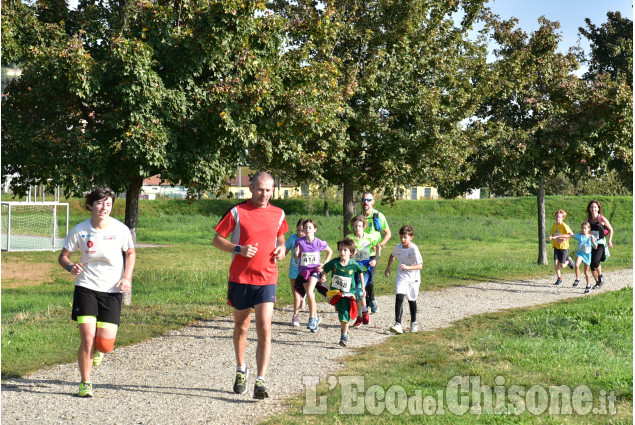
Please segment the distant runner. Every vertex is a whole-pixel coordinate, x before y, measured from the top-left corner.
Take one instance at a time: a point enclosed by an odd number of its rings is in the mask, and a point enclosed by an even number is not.
[[[366,219],[368,224],[365,229],[365,233],[369,234],[373,241],[372,246],[373,246],[371,254],[379,258],[381,252],[375,252],[375,245],[379,244],[380,250],[384,248],[391,237],[391,232],[384,215],[380,212],[373,208],[375,201],[373,194],[370,192],[365,192],[362,196],[361,203],[362,211],[360,212]],[[366,301],[372,312],[376,313],[378,309],[374,294],[373,276],[374,272],[374,267],[368,267],[369,278],[366,284]],[[384,233],[383,239],[382,232]]]

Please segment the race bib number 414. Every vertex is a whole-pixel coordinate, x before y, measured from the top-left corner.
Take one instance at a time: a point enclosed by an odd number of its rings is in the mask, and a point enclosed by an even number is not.
[[[300,261],[300,266],[308,266],[315,265],[320,263],[320,252],[306,252],[301,254]]]

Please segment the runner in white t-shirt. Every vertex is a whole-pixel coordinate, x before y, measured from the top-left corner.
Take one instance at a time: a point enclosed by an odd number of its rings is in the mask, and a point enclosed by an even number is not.
[[[399,263],[396,280],[395,324],[390,329],[391,332],[399,334],[403,333],[401,322],[404,298],[407,297],[409,305],[411,317],[411,321],[410,332],[417,332],[418,328],[416,318],[417,308],[416,301],[418,296],[421,281],[420,272],[422,268],[422,257],[417,246],[412,241],[414,237],[414,229],[410,226],[406,225],[401,228],[399,232],[401,240],[401,244],[396,245],[392,253],[389,258],[385,275],[387,278],[391,273],[390,267],[396,257]]]
[[[114,192],[107,188],[97,188],[86,196],[86,208],[92,213],[92,217],[74,227],[64,240],[63,247],[58,259],[59,264],[76,277],[75,288],[72,311],[72,319],[78,322],[81,340],[78,352],[78,362],[82,380],[78,395],[82,397],[93,397],[91,378],[92,365],[97,366],[102,362],[103,354],[113,350],[120,318],[122,299],[122,292],[130,290],[136,257],[133,240],[129,229],[122,223],[110,216],[115,197]],[[81,257],[78,263],[71,262],[70,257],[74,251],[81,251]]]

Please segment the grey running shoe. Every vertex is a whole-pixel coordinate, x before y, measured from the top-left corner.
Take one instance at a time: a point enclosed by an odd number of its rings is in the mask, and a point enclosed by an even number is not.
[[[373,313],[373,314],[378,312],[379,310],[377,304],[375,300],[372,300],[370,303],[371,312]]]
[[[257,379],[255,383],[254,390],[254,398],[257,399],[265,399],[269,397],[269,395],[266,388],[265,381],[262,379]]]
[[[343,334],[342,333],[341,338],[339,342],[339,345],[343,347],[347,347],[348,343],[348,336],[347,334]]]
[[[584,293],[585,294],[586,294],[590,293],[591,289],[591,288],[590,284],[589,286],[586,286]]]
[[[316,325],[316,318],[315,318],[311,316],[310,318],[309,316],[309,320],[307,325],[307,329],[312,330]]]
[[[318,331],[320,322],[321,322],[321,318],[318,316],[317,315],[314,321],[314,327],[309,330],[313,333],[315,333]]]
[[[236,376],[234,385],[233,390],[236,394],[243,394],[246,392],[247,388],[246,382],[249,372],[248,368],[244,373],[239,371],[236,372]]]
[[[573,285],[571,286],[576,287],[579,285],[580,281],[579,279],[576,279],[573,284]]]
[[[562,279],[560,278],[558,278],[555,283],[554,285],[558,286],[559,285],[563,283]]]
[[[574,269],[574,262],[571,257],[568,257],[567,260],[568,260],[568,264],[567,264],[570,269]]]

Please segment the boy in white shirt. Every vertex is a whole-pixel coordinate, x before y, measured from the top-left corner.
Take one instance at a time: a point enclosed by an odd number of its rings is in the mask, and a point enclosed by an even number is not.
[[[418,328],[416,317],[417,309],[416,302],[419,292],[421,279],[420,274],[422,267],[422,257],[417,246],[412,241],[414,237],[414,228],[408,225],[404,225],[399,231],[401,244],[397,244],[390,255],[385,273],[386,278],[391,275],[391,265],[396,257],[399,263],[397,271],[396,286],[395,323],[390,329],[391,332],[398,334],[403,334],[403,328],[401,322],[404,298],[407,296],[410,310],[411,320],[410,332],[417,332]]]

